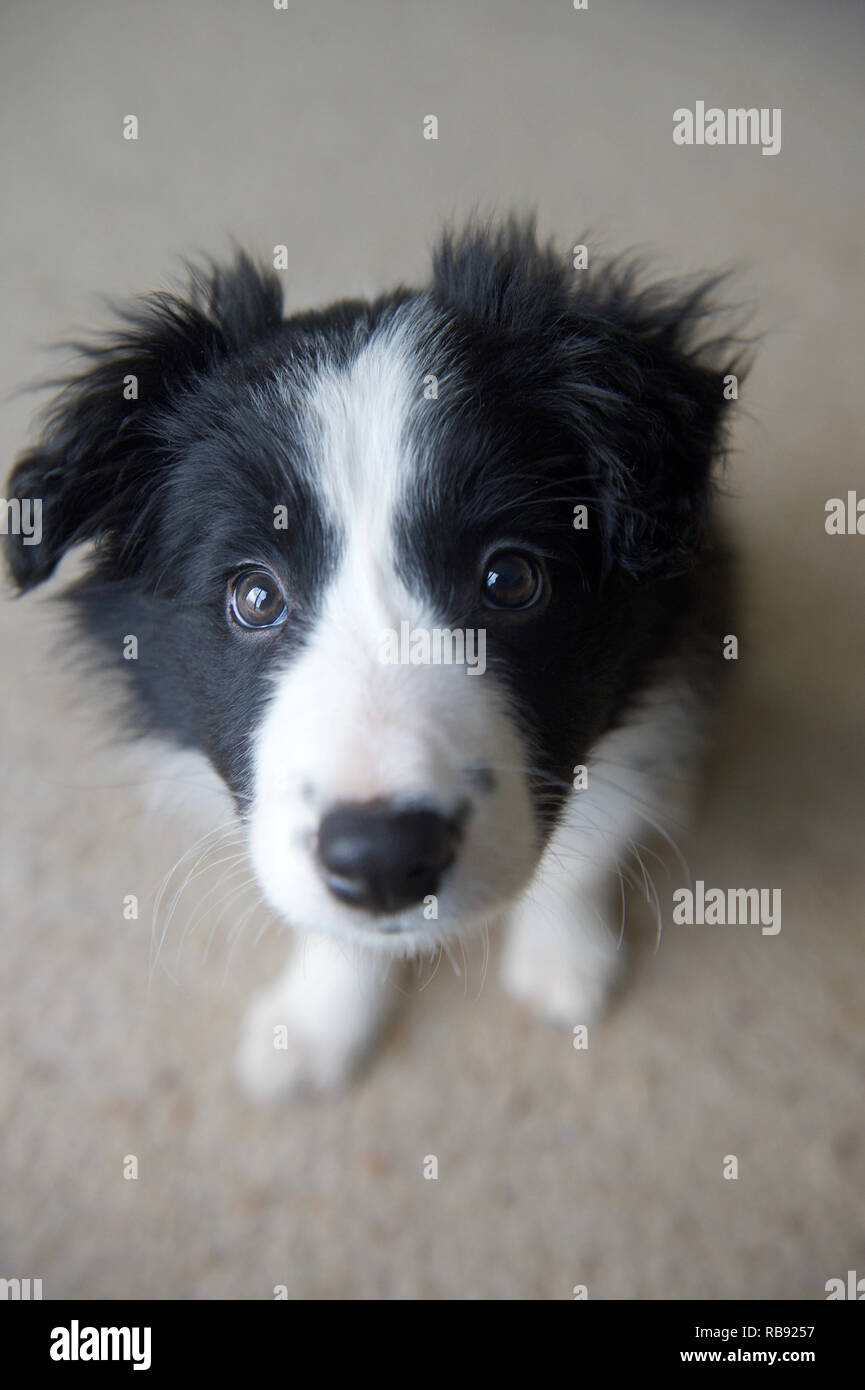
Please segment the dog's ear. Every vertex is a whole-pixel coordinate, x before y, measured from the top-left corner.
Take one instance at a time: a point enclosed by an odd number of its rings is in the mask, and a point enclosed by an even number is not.
[[[718,308],[716,298],[723,274],[688,283],[640,284],[644,274],[638,261],[606,263],[574,298],[566,322],[566,371],[571,385],[570,414],[572,432],[592,466],[600,509],[606,570],[615,567],[634,578],[667,578],[689,570],[706,539],[719,465],[723,459],[730,410],[749,368],[748,341],[717,329],[732,311]]]
[[[459,234],[449,231],[442,236],[433,256],[432,297],[460,313],[480,328],[512,335],[543,332],[567,301],[568,291],[563,260],[552,247],[539,245],[533,218],[520,219],[514,216],[501,223],[472,222]]]
[[[47,411],[41,441],[18,459],[7,484],[7,503],[41,508],[41,541],[13,533],[5,537],[8,563],[19,590],[27,590],[48,578],[63,555],[79,542],[97,540],[104,556],[114,558],[120,573],[134,566],[134,554],[165,464],[152,430],[155,416],[199,376],[240,348],[264,336],[282,320],[282,291],[276,274],[258,268],[242,253],[228,269],[211,267],[205,272],[191,271],[187,289],[181,294],[160,293],[137,300],[118,311],[119,330],[95,344],[73,344],[87,362],[85,369],[55,384],[61,388]]]
[[[749,366],[742,339],[719,335],[699,345],[702,326],[716,318],[715,296],[723,275],[696,283],[640,286],[645,277],[638,261],[596,261],[590,270],[577,270],[550,246],[539,245],[532,222],[511,219],[498,227],[474,225],[459,237],[446,235],[434,259],[433,298],[458,311],[477,332],[489,335],[496,360],[509,365],[515,391],[542,400],[544,410],[574,444],[574,502],[586,501],[597,518],[605,571],[617,568],[634,577],[672,575],[689,567],[704,535],[713,488],[712,467],[723,448],[726,415]]]

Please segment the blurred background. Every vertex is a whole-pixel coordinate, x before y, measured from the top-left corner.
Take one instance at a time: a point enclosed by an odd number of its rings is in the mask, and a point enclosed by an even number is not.
[[[581,13],[567,0],[443,0],[436,4],[332,0],[274,8],[269,0],[80,0],[72,6],[6,0],[0,22],[3,475],[31,433],[35,400],[19,389],[58,368],[44,345],[106,319],[100,298],[165,287],[188,256],[225,253],[234,239],[262,257],[287,244],[289,308],[421,281],[440,225],[472,211],[537,210],[540,230],[562,245],[643,246],[662,274],[736,264],[735,297],[751,305],[762,345],[741,400],[725,508],[740,540],[746,588],[738,662],[707,784],[699,833],[686,848],[692,875],[712,884],[782,888],[783,930],[668,926],[656,952],[653,914],[631,895],[626,985],[584,1051],[504,998],[474,960],[460,980],[445,966],[424,990],[415,985],[377,1063],[343,1100],[256,1111],[238,1095],[230,1071],[239,1018],[248,997],[282,963],[286,945],[264,920],[235,941],[219,875],[182,895],[171,926],[167,967],[148,983],[149,914],[158,884],[197,836],[181,813],[145,814],[143,787],[103,736],[99,691],[55,644],[57,621],[44,597],[1,605],[0,1277],[42,1278],[45,1297],[268,1298],[283,1284],[291,1298],[568,1299],[578,1283],[594,1298],[823,1298],[826,1280],[864,1269],[862,1084],[865,537],[825,534],[825,501],[865,485],[862,457],[863,343],[862,8],[852,3],[595,0]],[[672,111],[696,103],[783,109],[782,152],[673,145]],[[140,920],[123,920],[123,899],[140,896]],[[138,142],[121,138],[127,113],[140,119]],[[438,116],[439,140],[422,138],[426,115]],[[724,1156],[738,1156],[739,1179],[724,1180]],[[425,1156],[438,1157],[438,1180],[423,1179]],[[138,1157],[138,1179],[123,1178],[125,1155]]]

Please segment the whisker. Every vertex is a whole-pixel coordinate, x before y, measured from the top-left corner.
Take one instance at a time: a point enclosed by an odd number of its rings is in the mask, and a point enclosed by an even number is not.
[[[162,932],[157,943],[156,938],[157,924],[166,892],[174,875],[189,857],[198,851],[199,859],[195,861],[193,868],[215,848],[222,839],[226,839],[236,832],[236,821],[232,820],[210,830],[196,840],[180,857],[164,877],[152,906],[149,973],[151,981],[159,959],[165,938],[167,927]],[[208,845],[208,840],[213,840],[213,845]]]
[[[251,875],[226,895],[222,905],[222,909],[213,922],[202,957],[202,963],[206,965],[218,929],[231,905],[252,887],[256,886],[257,882],[255,875]]]
[[[174,896],[168,909],[160,939],[160,949],[167,938],[179,904],[189,884],[211,869],[219,867],[222,863],[231,862],[244,857],[242,853],[238,855],[230,855],[214,863],[209,860],[208,856],[217,851],[215,843],[201,854],[193,864]],[[221,848],[228,848],[228,844],[224,844]]]

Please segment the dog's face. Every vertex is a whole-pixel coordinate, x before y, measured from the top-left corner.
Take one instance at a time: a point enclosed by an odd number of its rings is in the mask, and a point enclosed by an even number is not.
[[[270,903],[295,926],[414,951],[436,943],[459,926],[487,918],[528,884],[580,765],[671,636],[703,534],[722,398],[721,377],[682,346],[703,301],[636,296],[620,276],[584,284],[512,225],[496,235],[474,232],[441,248],[430,289],[282,320],[279,285],[243,259],[181,299],[148,300],[56,400],[44,439],[14,470],[9,496],[44,500],[43,541],[32,548],[12,537],[11,563],[22,589],[46,579],[64,552],[83,540],[96,540],[89,574],[71,593],[79,623],[128,681],[139,726],[204,753],[230,788],[246,823],[254,867]]]

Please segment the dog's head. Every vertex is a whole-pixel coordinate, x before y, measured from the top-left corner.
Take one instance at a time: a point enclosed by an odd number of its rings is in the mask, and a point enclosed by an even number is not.
[[[42,538],[9,536],[10,567],[21,590],[43,582],[71,547],[94,541],[86,577],[70,592],[80,624],[129,681],[139,726],[204,753],[236,797],[261,885],[275,908],[297,926],[416,949],[493,912],[528,883],[580,765],[671,637],[705,539],[724,397],[722,373],[689,346],[692,328],[706,309],[706,292],[637,291],[629,271],[579,272],[536,243],[530,229],[512,224],[443,241],[429,288],[282,318],[279,280],[242,257],[229,269],[194,278],[188,294],[141,300],[54,400],[41,442],[17,462],[7,496],[43,502]]]

